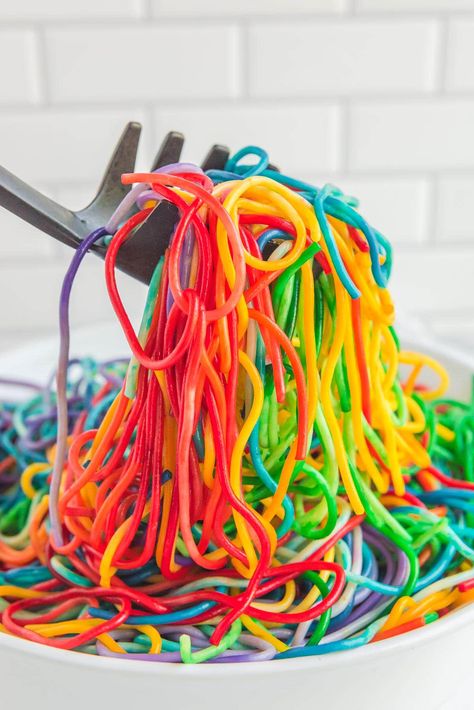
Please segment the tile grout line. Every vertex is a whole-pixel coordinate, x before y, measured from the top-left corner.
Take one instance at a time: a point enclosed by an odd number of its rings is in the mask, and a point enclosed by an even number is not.
[[[34,22],[36,26],[50,26],[56,29],[69,28],[73,23],[75,27],[87,30],[95,26],[112,28],[121,27],[129,27],[131,22],[138,25],[143,19],[152,20],[152,25],[161,26],[174,25],[178,27],[185,21],[201,25],[219,25],[244,20],[257,23],[266,22],[283,25],[305,23],[311,20],[315,22],[343,23],[350,18],[351,23],[360,24],[372,21],[383,21],[389,24],[394,21],[418,22],[422,20],[429,20],[435,17],[461,19],[474,18],[474,7],[470,9],[439,10],[433,9],[411,11],[403,10],[388,11],[372,10],[362,10],[351,0],[344,10],[318,12],[313,10],[303,11],[296,14],[289,12],[282,12],[277,14],[257,12],[253,14],[238,12],[226,14],[210,13],[206,15],[191,12],[182,14],[158,13],[153,12],[152,0],[144,0],[138,13],[133,13],[120,15],[89,17],[80,15],[68,17],[63,16],[38,18],[32,20],[28,18],[0,18],[2,30],[25,28]]]
[[[251,95],[239,97],[240,103],[245,107],[275,107],[284,100],[291,106],[318,108],[326,108],[343,101],[349,101],[355,106],[366,105],[382,107],[395,104],[430,106],[442,100],[446,103],[464,102],[470,105],[474,104],[474,90],[453,91],[442,95],[428,92],[424,90],[419,93],[408,93],[394,92],[390,94],[384,93],[361,93],[354,95],[348,92],[331,94],[326,93],[307,95],[276,94],[263,97]],[[146,97],[134,99],[95,100],[91,99],[79,100],[56,100],[46,105],[33,107],[27,102],[12,102],[1,106],[2,117],[12,115],[29,115],[46,110],[54,112],[104,112],[121,111],[135,106]],[[226,96],[221,97],[209,96],[197,97],[193,99],[169,97],[163,99],[162,103],[167,109],[184,108],[190,109],[207,107],[211,108],[230,107],[235,104],[235,96]]]

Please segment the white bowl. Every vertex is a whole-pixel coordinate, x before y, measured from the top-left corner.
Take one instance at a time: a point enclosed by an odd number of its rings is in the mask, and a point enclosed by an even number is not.
[[[196,666],[173,665],[94,657],[78,653],[53,649],[0,633],[0,707],[10,710],[86,710],[130,710],[138,705],[147,707],[205,710],[261,710],[294,710],[323,707],[329,710],[470,710],[474,707],[470,678],[474,648],[474,605],[461,609],[419,630],[355,650],[317,657],[255,663]],[[50,339],[18,350],[0,357],[0,376],[22,376],[37,380],[47,377],[56,358],[56,340]],[[409,333],[403,342],[407,347],[419,349],[434,355],[449,369],[452,381],[451,392],[456,396],[468,396],[473,363],[469,358],[440,347],[417,334]],[[73,342],[73,354],[80,355],[92,353],[96,357],[111,357],[128,352],[116,326],[106,325],[79,331]]]

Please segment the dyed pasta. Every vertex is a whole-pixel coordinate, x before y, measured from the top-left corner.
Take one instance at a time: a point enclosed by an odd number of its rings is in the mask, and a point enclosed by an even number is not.
[[[123,183],[137,185],[105,226],[91,234],[74,256],[64,282],[60,306],[61,346],[55,386],[24,385],[33,393],[24,401],[5,401],[0,408],[0,631],[43,644],[100,655],[154,662],[244,662],[314,655],[357,647],[420,627],[472,599],[474,591],[474,404],[443,399],[448,377],[441,366],[424,356],[401,350],[393,325],[394,309],[386,286],[392,263],[389,243],[363,219],[350,200],[330,185],[320,189],[269,169],[267,153],[254,147],[240,150],[220,172],[179,163],[153,173],[123,175]],[[129,362],[69,361],[69,298],[74,277],[89,247],[99,239],[108,244],[104,274],[111,303],[133,354]],[[121,299],[115,276],[116,255],[159,201],[174,203],[180,215],[168,249],[151,279],[139,333],[135,333]],[[418,377],[425,366],[436,371],[440,385],[429,391]]]

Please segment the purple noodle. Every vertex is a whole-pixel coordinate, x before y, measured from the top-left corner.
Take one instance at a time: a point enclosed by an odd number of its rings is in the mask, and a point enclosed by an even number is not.
[[[69,327],[69,302],[73,282],[82,261],[90,247],[97,241],[107,234],[106,228],[99,228],[84,239],[76,251],[64,279],[60,297],[59,317],[60,335],[60,346],[56,378],[57,388],[57,446],[50,487],[49,506],[49,513],[52,537],[57,546],[63,545],[63,538],[58,509],[60,482],[67,451],[68,420],[67,389],[67,376],[70,338]]]
[[[366,587],[359,587],[356,591],[354,598],[354,606],[356,607],[362,603],[372,592],[372,590]],[[369,579],[378,580],[379,566],[376,558],[374,554],[372,553],[373,558],[370,569],[366,575]]]
[[[406,558],[399,548],[393,548],[381,534],[372,529],[364,528],[364,535],[367,542],[380,553],[385,563],[386,568],[382,582],[386,584],[400,584],[404,581],[404,577],[397,581],[400,577],[400,568],[406,569]],[[355,620],[374,608],[381,599],[385,599],[385,595],[378,592],[372,592],[365,600],[354,609],[347,622]],[[396,555],[397,563],[397,568],[395,571],[395,562],[391,550],[392,547]]]
[[[391,605],[393,597],[388,598],[383,595],[374,593],[375,599],[375,604],[371,602],[369,610],[363,609],[367,602],[372,601],[372,596],[367,599],[360,607],[349,616],[344,626],[324,637],[321,643],[328,643],[341,640],[357,632],[382,614],[385,609]],[[400,549],[396,547],[397,563],[397,568],[393,578],[389,581],[393,586],[403,584],[406,580],[409,568],[408,562],[406,557]],[[379,597],[384,597],[381,602],[377,604]],[[361,607],[363,611],[361,614]],[[348,627],[351,627],[349,631]]]
[[[42,391],[43,387],[36,383],[29,381],[21,379],[0,377],[0,386],[11,386],[32,389],[38,392]]]

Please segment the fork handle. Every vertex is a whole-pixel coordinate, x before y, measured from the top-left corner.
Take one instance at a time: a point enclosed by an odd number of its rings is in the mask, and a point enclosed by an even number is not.
[[[77,248],[78,245],[87,234],[87,227],[73,212],[65,208],[28,185],[0,165],[0,206],[2,206],[22,219],[70,247]]]

